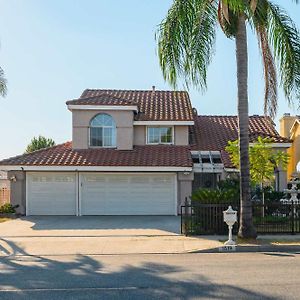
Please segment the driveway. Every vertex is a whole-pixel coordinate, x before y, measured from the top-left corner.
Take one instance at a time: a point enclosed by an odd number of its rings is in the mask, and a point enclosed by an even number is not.
[[[29,237],[42,236],[48,237],[53,236],[59,237],[66,236],[151,236],[172,235],[176,235],[180,234],[180,217],[176,216],[84,216],[80,217],[72,216],[33,216],[31,217],[25,217],[0,224],[0,236],[15,237],[25,236]]]
[[[208,242],[200,238],[192,237],[187,237],[180,235],[180,217],[170,216],[101,216],[93,217],[42,216],[38,217],[27,217],[5,222],[0,224],[0,256],[31,255],[75,255],[130,254],[153,253],[183,253],[203,249],[203,244],[208,248],[214,248],[219,246],[220,242],[214,238]]]

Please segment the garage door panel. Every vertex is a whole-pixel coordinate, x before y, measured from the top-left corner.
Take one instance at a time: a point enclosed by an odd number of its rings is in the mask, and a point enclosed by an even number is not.
[[[175,215],[175,174],[164,175],[148,174],[92,174],[81,174],[81,214],[84,215]]]
[[[27,215],[76,215],[76,203],[77,199],[76,190],[76,175],[69,173],[49,173],[41,174],[37,173],[33,174],[28,173],[27,178],[28,182],[27,187],[28,188],[27,195]]]

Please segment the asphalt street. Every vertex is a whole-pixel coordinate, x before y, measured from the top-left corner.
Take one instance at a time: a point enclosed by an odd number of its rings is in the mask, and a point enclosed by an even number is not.
[[[166,299],[300,299],[300,255],[291,253],[213,253],[209,254],[197,253],[199,254],[147,255],[105,255],[85,256],[81,255],[57,256],[9,256],[0,258],[0,299],[45,299]]]

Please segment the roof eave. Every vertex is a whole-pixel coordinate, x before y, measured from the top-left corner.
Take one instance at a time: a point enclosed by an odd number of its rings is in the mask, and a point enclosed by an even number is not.
[[[143,172],[141,171],[150,172],[191,172],[193,168],[190,166],[51,166],[41,165],[37,166],[31,165],[0,165],[0,170],[3,171],[62,171],[81,171],[88,172],[86,171],[95,172]]]
[[[75,110],[117,110],[130,111],[134,111],[138,112],[138,106],[134,105],[91,105],[73,104],[68,104],[67,106],[68,110],[72,111]]]

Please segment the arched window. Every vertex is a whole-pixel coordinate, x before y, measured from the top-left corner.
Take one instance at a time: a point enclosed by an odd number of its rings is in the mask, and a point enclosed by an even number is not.
[[[90,146],[95,147],[115,147],[116,145],[116,127],[115,123],[113,119],[110,115],[106,114],[97,114],[90,122]]]

